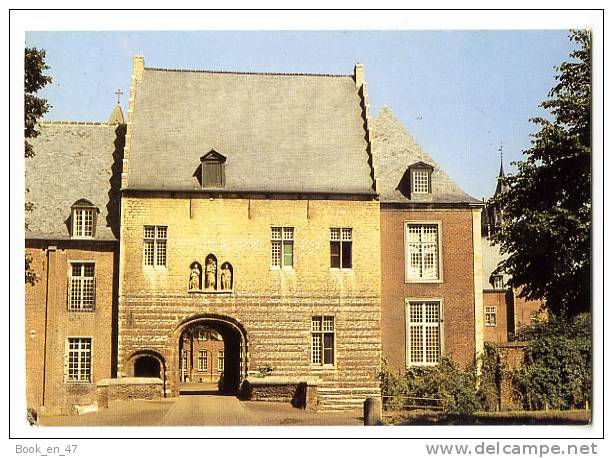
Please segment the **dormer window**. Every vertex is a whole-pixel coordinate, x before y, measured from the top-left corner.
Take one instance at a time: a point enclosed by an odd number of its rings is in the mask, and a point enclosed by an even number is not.
[[[433,167],[422,162],[419,162],[410,166],[410,175],[411,183],[410,185],[411,195],[428,194],[432,193],[431,179]]]
[[[71,219],[72,237],[77,238],[93,238],[95,233],[96,218],[98,210],[92,203],[84,199],[81,199],[72,206],[71,213]]]
[[[211,150],[210,152],[200,158],[201,162],[201,183],[203,188],[214,187],[223,187],[225,184],[225,166],[226,158],[215,150]]]

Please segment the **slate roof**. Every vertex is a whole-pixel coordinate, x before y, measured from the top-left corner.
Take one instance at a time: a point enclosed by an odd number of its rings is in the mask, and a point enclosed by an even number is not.
[[[202,190],[197,177],[200,157],[214,149],[226,158],[224,191],[373,193],[373,187],[362,107],[362,100],[352,75],[259,74],[204,71],[185,71],[144,68],[143,80],[136,82],[134,110],[128,122],[132,122],[132,136],[127,162],[127,189],[168,190]]]
[[[36,154],[34,158],[25,158],[25,201],[34,203],[34,210],[25,214],[29,229],[25,233],[26,239],[44,239],[57,240],[70,239],[70,220],[72,204],[81,199],[87,199],[99,209],[94,240],[115,240],[119,222],[119,212],[120,156],[123,149],[123,137],[125,126],[110,126],[105,123],[59,123],[41,123],[38,128],[40,136],[29,140]]]
[[[470,196],[459,187],[421,147],[409,133],[388,107],[384,106],[379,111],[373,120],[374,148],[377,167],[377,176],[380,195],[382,203],[409,203],[482,205],[481,201]],[[419,162],[433,166],[431,184],[432,192],[428,194],[410,195],[406,192],[400,192],[403,187],[402,180],[409,166]]]
[[[482,237],[481,241],[482,249],[482,263],[483,267],[482,286],[483,289],[493,289],[493,285],[490,282],[490,277],[500,261],[506,258],[500,252],[500,245],[491,245],[490,240],[486,237]],[[506,284],[510,277],[503,273],[503,280]]]

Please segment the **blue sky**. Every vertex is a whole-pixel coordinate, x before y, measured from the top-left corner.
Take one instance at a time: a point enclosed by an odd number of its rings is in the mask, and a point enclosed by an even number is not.
[[[122,89],[121,103],[126,115],[131,72],[131,56],[142,52],[149,67],[267,72],[352,73],[356,61],[365,64],[372,115],[383,105],[388,105],[418,142],[466,192],[477,198],[488,197],[494,192],[500,159],[497,150],[502,142],[506,171],[514,171],[509,162],[522,159],[522,151],[530,146],[530,134],[537,130],[528,118],[545,114],[538,106],[554,84],[555,66],[566,60],[573,47],[566,30],[528,31],[404,31],[298,32],[30,32],[26,34],[26,45],[45,49],[53,83],[40,92],[53,106],[45,120],[106,121],[116,102],[115,90]]]

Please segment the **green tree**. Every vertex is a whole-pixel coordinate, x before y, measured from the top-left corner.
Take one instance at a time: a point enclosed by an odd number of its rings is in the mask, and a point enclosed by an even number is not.
[[[512,278],[513,286],[520,287],[520,295],[528,299],[543,301],[550,312],[557,315],[571,316],[590,310],[591,238],[591,36],[588,30],[573,30],[568,37],[579,46],[570,54],[570,60],[557,67],[556,84],[550,92],[549,98],[539,105],[551,113],[550,119],[535,117],[530,120],[540,127],[540,131],[533,135],[532,147],[524,152],[526,159],[517,163],[517,173],[508,177],[509,191],[500,195],[498,200],[503,212],[502,230],[493,237],[507,257],[498,267],[499,272],[507,272]]]
[[[36,125],[38,121],[51,107],[46,100],[35,95],[38,91],[51,82],[51,77],[43,73],[49,68],[45,63],[45,50],[39,50],[36,48],[25,48],[24,85],[25,98],[24,103],[24,125],[25,147],[25,158],[32,158],[35,154],[32,146],[27,139],[38,137],[39,133],[36,129]],[[37,277],[31,266],[32,258],[26,254],[25,257],[25,283],[33,285],[36,281]],[[33,208],[33,203],[25,202],[25,211],[30,212]],[[28,230],[27,223],[25,229]]]

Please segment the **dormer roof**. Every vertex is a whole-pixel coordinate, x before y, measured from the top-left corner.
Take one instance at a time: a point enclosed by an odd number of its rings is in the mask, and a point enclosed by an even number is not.
[[[459,187],[421,147],[394,115],[389,107],[383,106],[374,118],[373,125],[374,141],[373,145],[377,166],[377,175],[380,193],[381,203],[447,204],[460,205],[482,205],[481,201],[470,196]],[[406,191],[407,182],[410,178],[408,173],[411,168],[418,166],[431,169],[431,193],[411,193]]]

